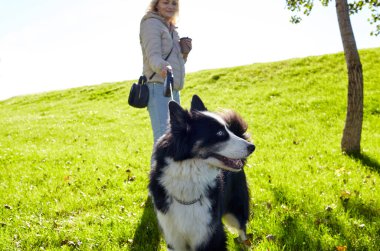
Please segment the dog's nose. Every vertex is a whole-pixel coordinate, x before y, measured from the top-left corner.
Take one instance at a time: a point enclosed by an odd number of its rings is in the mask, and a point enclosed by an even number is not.
[[[255,145],[251,144],[250,143],[247,147],[247,149],[249,153],[249,154],[253,153],[255,149]]]

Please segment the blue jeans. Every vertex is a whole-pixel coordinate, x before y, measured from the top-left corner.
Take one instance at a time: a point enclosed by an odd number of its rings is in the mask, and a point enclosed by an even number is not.
[[[147,83],[149,90],[149,100],[147,108],[150,116],[151,124],[153,131],[154,145],[160,137],[166,132],[168,121],[169,114],[168,109],[168,104],[172,97],[165,97],[163,94],[163,84],[159,83]],[[180,103],[180,95],[179,91],[173,89],[173,99],[178,103]]]

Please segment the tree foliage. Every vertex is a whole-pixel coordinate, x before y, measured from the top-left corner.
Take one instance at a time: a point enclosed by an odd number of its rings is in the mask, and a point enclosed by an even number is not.
[[[363,10],[363,8],[369,8],[371,15],[367,20],[376,28],[369,34],[377,36],[380,35],[380,0],[362,0],[358,1],[349,1],[348,3],[350,15],[355,14]],[[308,16],[311,12],[314,6],[314,0],[286,0],[287,7],[290,11],[294,12],[298,12],[304,15]],[[290,21],[293,23],[300,23],[302,19],[299,15],[293,15]],[[319,0],[323,6],[327,6],[333,0]]]

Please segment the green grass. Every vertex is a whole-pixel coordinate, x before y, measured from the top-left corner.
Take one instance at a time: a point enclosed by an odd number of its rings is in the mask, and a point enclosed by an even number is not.
[[[347,76],[343,53],[260,64],[248,65],[225,69],[208,70],[187,74],[186,88],[182,92],[182,105],[188,109],[192,94],[198,94],[209,109],[230,108],[239,112],[246,120],[257,150],[249,160],[246,169],[251,195],[252,213],[247,231],[253,234],[253,250],[366,250],[379,250],[380,243],[380,62],[380,48],[360,50],[365,82],[364,118],[362,136],[362,155],[354,158],[341,153],[340,144],[346,113]],[[165,250],[165,244],[158,232],[152,205],[147,202],[147,188],[150,156],[153,140],[147,111],[128,107],[127,99],[131,81],[127,81],[12,98],[0,103],[0,250]],[[229,236],[229,250],[240,250],[233,240],[237,236],[231,232]]]

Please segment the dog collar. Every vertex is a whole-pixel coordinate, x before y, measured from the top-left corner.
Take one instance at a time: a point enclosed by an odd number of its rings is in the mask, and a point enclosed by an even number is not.
[[[184,201],[179,199],[174,196],[171,197],[175,199],[174,200],[183,205],[190,205],[194,204],[198,202],[200,202],[201,206],[202,204],[202,202],[201,201],[203,197],[203,196],[202,194],[199,198],[191,201]]]

